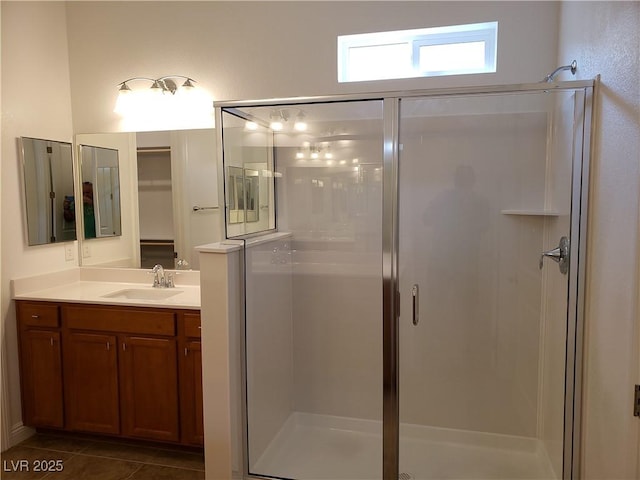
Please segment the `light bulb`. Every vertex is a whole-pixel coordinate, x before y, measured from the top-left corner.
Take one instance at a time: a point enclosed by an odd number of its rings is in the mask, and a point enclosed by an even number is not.
[[[274,121],[273,120],[270,124],[270,128],[275,131],[280,131],[282,130],[284,126],[282,122],[278,120]]]
[[[251,130],[254,131],[258,129],[258,124],[252,121],[248,121],[245,123],[245,127],[247,130]]]
[[[120,115],[124,116],[130,114],[131,111],[135,102],[133,93],[130,89],[124,90],[121,89],[116,101],[114,112]]]
[[[189,91],[194,89],[193,80],[189,78],[187,78],[185,82],[182,84],[181,88]]]
[[[308,126],[306,122],[305,121],[305,116],[304,114],[301,110],[296,117],[294,125],[294,129],[301,132],[306,131]]]
[[[158,80],[156,80],[152,85],[150,88],[151,93],[156,96],[162,95],[164,91],[163,87],[162,86]]]

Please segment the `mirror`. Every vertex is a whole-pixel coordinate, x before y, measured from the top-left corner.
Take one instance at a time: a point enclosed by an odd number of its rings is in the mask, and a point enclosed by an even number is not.
[[[162,131],[127,133],[76,134],[76,143],[97,145],[119,150],[120,187],[122,218],[122,237],[82,243],[82,265],[96,267],[149,268],[159,262],[166,268],[178,268],[177,260],[185,260],[179,265],[194,269],[199,269],[199,259],[194,247],[220,241],[221,222],[218,207],[218,179],[216,154],[216,135],[213,129]]]
[[[82,190],[83,195],[82,210],[83,240],[103,237],[121,236],[121,221],[119,163],[118,150],[88,145],[80,145],[81,176]]]
[[[72,148],[71,143],[40,139],[28,137],[19,137],[19,144],[20,155],[23,166],[23,178],[28,246],[71,241],[76,240],[75,199],[74,192]]]

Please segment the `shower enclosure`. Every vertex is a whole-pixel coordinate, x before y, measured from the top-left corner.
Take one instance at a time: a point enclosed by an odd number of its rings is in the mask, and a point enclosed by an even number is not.
[[[217,105],[226,180],[227,236],[244,239],[245,312],[242,352],[242,476],[290,479],[526,479],[578,478],[581,340],[588,168],[593,81],[384,94],[221,103]]]

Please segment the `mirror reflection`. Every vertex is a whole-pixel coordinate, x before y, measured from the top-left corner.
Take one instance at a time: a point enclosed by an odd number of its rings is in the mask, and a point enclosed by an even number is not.
[[[75,139],[78,144],[91,144],[116,149],[119,154],[121,202],[122,236],[113,240],[106,239],[99,242],[88,242],[82,245],[82,265],[96,267],[150,268],[158,262],[166,268],[199,269],[199,259],[194,247],[220,240],[221,223],[218,208],[218,180],[216,156],[216,135],[213,129],[162,131],[127,133],[78,134]]]
[[[226,222],[227,234],[229,238],[275,229],[275,211],[269,207],[274,205],[274,160],[273,133],[267,126],[251,122],[251,128],[246,128],[247,119],[236,115],[234,111],[223,111],[223,130],[225,146],[223,157],[226,179]]]
[[[259,172],[256,170],[245,168],[244,171],[245,179],[244,184],[245,196],[246,202],[245,200],[246,222],[257,222],[259,219],[259,209],[258,205],[259,201]]]
[[[76,240],[75,200],[74,193],[72,149],[70,143],[27,137],[20,137],[19,142],[19,148],[23,165],[23,174],[28,246]]]
[[[243,169],[238,167],[229,166],[227,168],[228,204],[229,214],[228,223],[235,224],[244,222],[244,188]]]
[[[101,237],[121,236],[121,220],[119,162],[118,150],[88,145],[80,145],[82,193],[82,213],[83,235],[85,240]]]
[[[228,223],[233,224],[237,224],[247,222],[258,222],[260,217],[259,211],[260,193],[260,172],[254,169],[229,166],[227,167],[228,203]]]

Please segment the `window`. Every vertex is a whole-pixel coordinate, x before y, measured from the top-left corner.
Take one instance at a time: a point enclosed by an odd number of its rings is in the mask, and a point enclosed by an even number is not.
[[[338,82],[345,82],[448,75],[495,72],[496,67],[497,34],[498,22],[472,24],[388,32],[338,36]]]

